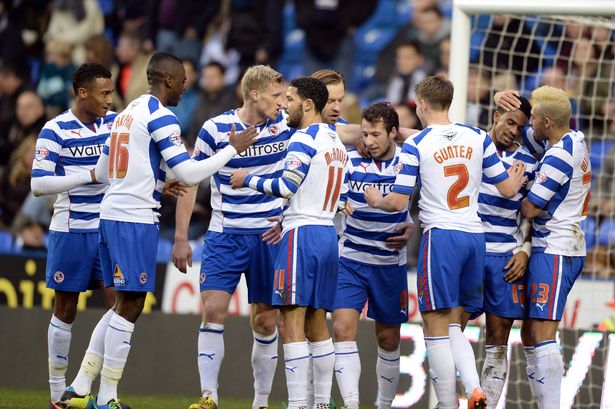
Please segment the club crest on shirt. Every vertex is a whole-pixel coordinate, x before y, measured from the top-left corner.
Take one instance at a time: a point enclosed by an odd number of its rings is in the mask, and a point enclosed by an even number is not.
[[[142,285],[146,284],[148,279],[147,274],[146,272],[142,272],[139,276],[139,280]]]
[[[302,163],[298,158],[292,157],[288,159],[287,160],[285,164],[285,169],[288,170],[295,170],[299,168],[302,164]]]
[[[275,136],[276,135],[279,133],[279,127],[275,124],[274,124],[270,126],[269,129],[270,134]]]
[[[182,142],[180,133],[178,131],[174,131],[168,138],[171,143],[176,146],[180,146]]]
[[[35,151],[35,159],[38,161],[40,161],[46,158],[49,154],[49,150],[43,147],[37,147]]]
[[[394,166],[394,172],[396,175],[400,173],[403,168],[403,164],[399,163]]]
[[[65,277],[63,272],[59,271],[56,271],[54,274],[53,278],[56,283],[58,283],[58,284],[63,282]]]
[[[543,172],[537,172],[535,179],[536,179],[536,183],[541,184],[539,183],[544,183],[547,179],[547,175]]]

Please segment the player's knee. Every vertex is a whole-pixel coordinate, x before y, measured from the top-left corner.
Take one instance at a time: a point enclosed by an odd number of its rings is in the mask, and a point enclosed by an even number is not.
[[[334,320],[333,325],[334,338],[336,342],[351,341],[355,340],[355,332],[353,326],[345,320]]]
[[[390,332],[392,331],[388,331],[383,333],[377,334],[377,342],[379,347],[387,351],[394,351],[398,349],[400,342],[400,337],[398,333]]]
[[[277,311],[273,310],[274,311],[257,312],[253,313],[251,317],[251,321],[252,327],[254,331],[260,334],[267,335],[273,334],[276,329],[276,325]]]
[[[491,328],[486,335],[486,343],[489,345],[506,345],[508,338],[508,329],[500,327]]]
[[[208,322],[212,323],[223,324],[225,320],[227,313],[227,308],[225,304],[217,301],[217,300],[210,298],[204,301],[203,308],[203,316],[204,322]]]

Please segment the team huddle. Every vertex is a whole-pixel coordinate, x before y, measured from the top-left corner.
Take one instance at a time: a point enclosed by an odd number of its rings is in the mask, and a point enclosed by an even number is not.
[[[282,75],[266,65],[249,67],[241,81],[242,106],[204,122],[191,155],[183,147],[178,119],[167,107],[179,103],[186,76],[180,59],[162,51],[153,55],[146,70],[150,89],[118,114],[111,112],[112,74],[99,64],[83,64],[72,79],[76,98],[72,108],[48,122],[39,135],[32,175],[32,189],[35,194],[58,194],[50,231],[47,286],[55,290],[55,305],[48,332],[51,408],[129,409],[118,397],[118,387],[131,347],[131,337],[149,291],[154,291],[160,198],[167,193],[178,197],[173,263],[183,273],[193,261],[187,234],[199,182],[211,178],[211,220],[203,248],[200,276],[203,317],[198,333],[198,366],[202,397],[188,409],[218,408],[218,375],[224,356],[224,324],[231,297],[244,273],[248,289],[253,337],[254,409],[267,408],[278,358],[278,338],[282,340],[289,409],[332,409],[331,392],[334,372],[346,409],[358,409],[361,366],[356,339],[360,314],[367,301],[367,315],[376,322],[378,409],[391,408],[400,377],[400,325],[408,320],[407,260],[406,245],[415,229],[407,211],[413,194],[419,194],[419,217],[423,231],[419,254],[417,288],[431,378],[440,409],[459,408],[455,385],[456,371],[460,373],[470,408],[496,408],[507,374],[506,349],[513,320],[520,319],[529,382],[540,409],[558,408],[563,369],[562,358],[555,338],[567,296],[583,267],[586,246],[580,224],[588,209],[591,171],[583,134],[568,127],[572,108],[564,91],[547,86],[534,90],[530,101],[510,91],[496,94],[497,109],[490,132],[451,122],[447,114],[453,98],[453,84],[440,77],[428,77],[416,86],[417,113],[424,130],[400,129],[398,115],[388,103],[376,103],[363,110],[361,125],[348,124],[339,116],[345,86],[342,75],[329,69],[291,80],[285,93]],[[95,286],[102,288],[109,308],[94,329],[77,376],[67,388],[65,376],[78,294]],[[486,312],[486,357],[481,376],[477,372],[474,352],[463,331],[469,319]],[[542,149],[534,156],[518,142],[523,139]],[[100,375],[100,388],[94,397],[91,386]],[[332,313],[333,337],[327,325],[327,311]]]

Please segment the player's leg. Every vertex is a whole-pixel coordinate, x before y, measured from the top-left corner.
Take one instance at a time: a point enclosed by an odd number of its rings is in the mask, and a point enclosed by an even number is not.
[[[451,346],[453,353],[455,365],[460,375],[466,395],[467,399],[477,399],[484,398],[476,365],[476,360],[473,348],[463,331],[471,315],[464,307],[452,309],[451,318],[451,322],[449,326],[449,334]],[[480,403],[484,406],[477,406],[478,408],[485,407],[486,403]],[[471,409],[475,406],[467,406]]]
[[[556,340],[556,331],[562,316],[567,296],[583,267],[583,257],[570,257],[541,253],[533,253],[530,259],[530,273],[528,277],[529,297],[529,305],[528,312],[531,323],[529,328],[531,340],[534,346],[533,358],[535,367],[534,375],[529,377],[534,386],[535,397],[541,409],[550,409],[559,408],[563,373],[563,365],[561,353]]]
[[[535,374],[536,367],[535,352],[534,344],[532,338],[531,332],[532,320],[527,319],[523,321],[521,329],[521,338],[523,346],[524,353],[526,360],[526,373],[528,378],[528,382],[533,396],[537,395],[533,379]]]
[[[378,386],[378,409],[390,409],[396,393],[399,379],[400,363],[400,324],[388,324],[376,322],[375,328],[378,345],[378,356],[377,360],[376,371]]]
[[[451,249],[451,239],[446,231],[434,228],[424,233],[421,241],[417,271],[417,289],[419,301],[419,307],[423,321],[423,328],[432,383],[438,399],[440,409],[448,409],[457,408],[455,368],[449,337],[449,328],[451,312],[451,307],[458,307],[459,273],[450,272],[456,262],[457,248]],[[456,272],[461,268],[456,267]]]
[[[305,324],[306,307],[301,307],[296,306],[284,306],[280,308],[281,320],[284,327],[283,338],[284,364],[287,385],[288,397],[288,409],[306,409],[307,374],[309,362],[309,351],[305,336],[304,328]]]
[[[312,361],[314,392],[314,407],[319,408],[329,408],[334,369],[335,365],[335,349],[328,329],[325,309],[315,309],[308,307],[306,314],[306,333],[309,344],[309,349]]]
[[[333,322],[335,357],[335,375],[345,407],[351,409],[359,409],[359,382],[361,371],[361,364],[356,340],[359,318],[368,296],[367,283],[362,278],[361,264],[345,258],[340,258],[334,313],[332,314]]]
[[[248,300],[251,305],[251,324],[253,332],[253,344],[251,360],[254,379],[254,390],[253,409],[264,408],[268,407],[268,401],[272,386],[278,359],[278,335],[277,328],[278,310],[271,307],[271,291],[274,282],[275,258],[279,246],[266,244],[259,235],[252,235],[251,240],[252,253],[250,259],[250,265],[246,273],[246,281],[248,289]]]
[[[119,405],[117,389],[120,380],[131,348],[131,339],[135,324],[143,310],[147,293],[155,291],[156,261],[156,252],[151,250],[157,248],[159,232],[157,226],[153,224],[131,223],[105,220],[101,220],[100,233],[101,249],[107,247],[113,271],[105,270],[103,272],[106,284],[111,279],[117,292],[116,297],[116,308],[110,319],[105,336],[104,347],[104,358],[101,373],[101,382],[96,404],[102,409],[106,409],[111,402]]]
[[[508,337],[515,319],[500,317],[490,313],[486,313],[486,355],[481,374],[481,384],[487,397],[487,407],[491,409],[497,407],[506,379],[508,371]]]

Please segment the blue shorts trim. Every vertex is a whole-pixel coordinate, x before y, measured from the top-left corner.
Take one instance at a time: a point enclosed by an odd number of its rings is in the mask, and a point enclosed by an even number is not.
[[[501,255],[494,255],[488,254],[485,258],[485,268],[484,311],[495,316],[514,319],[524,319],[526,315],[525,306],[525,298],[527,279],[527,274],[514,282],[510,283],[503,278],[506,272],[504,267],[510,260],[513,254]]]
[[[245,274],[248,291],[248,303],[260,302],[271,305],[271,290],[273,286],[274,262],[278,245],[269,245],[263,241],[260,234],[243,234],[223,233],[208,231],[205,236],[201,267],[200,284],[200,291],[213,290],[225,291],[233,294],[241,278],[241,274]]]
[[[317,309],[322,308],[332,312],[335,305],[335,292],[337,284],[339,262],[337,236],[334,226],[322,226],[308,225],[289,230],[284,235],[281,242],[275,264],[275,272],[273,286],[272,305],[277,306],[295,305]]]
[[[348,308],[361,312],[367,300],[368,308],[367,316],[379,322],[386,324],[400,324],[408,320],[408,305],[407,272],[406,266],[381,266],[369,265],[343,257],[340,258],[337,288],[335,302],[335,309]]]
[[[483,279],[484,273],[485,239],[483,233],[470,233],[459,231],[433,228],[423,234],[420,247],[417,271],[417,288],[419,303],[419,310],[423,312],[463,306],[481,310],[483,306]]]
[[[156,262],[159,234],[159,228],[158,224],[133,223],[100,219],[100,241],[99,246],[104,279],[107,286],[113,285],[117,291],[151,292],[155,291],[156,267]]]
[[[526,291],[527,313],[530,318],[560,321],[562,317],[568,295],[574,283],[582,271],[585,257],[573,257],[549,254],[540,252],[531,254],[529,265],[528,278]]]
[[[98,282],[103,280],[98,247],[99,233],[84,233],[49,231],[49,241],[46,268],[46,286],[51,289],[70,292],[81,292],[91,289],[99,288]]]

